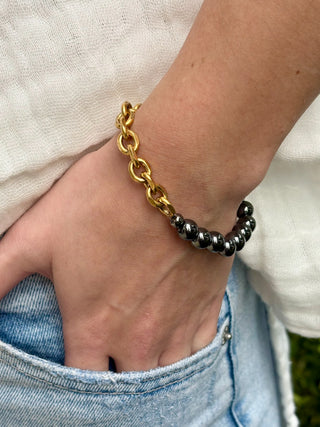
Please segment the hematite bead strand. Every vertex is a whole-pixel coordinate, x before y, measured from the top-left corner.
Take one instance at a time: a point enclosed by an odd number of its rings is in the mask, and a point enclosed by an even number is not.
[[[133,107],[129,102],[122,103],[121,113],[117,116],[116,123],[116,127],[121,130],[117,138],[117,144],[119,149],[123,154],[130,155],[129,172],[130,176],[135,181],[143,183],[147,190],[146,195],[148,200],[152,206],[157,208],[161,213],[170,218],[170,223],[177,231],[181,239],[191,241],[194,246],[199,249],[207,249],[212,252],[227,256],[233,255],[235,251],[240,251],[243,247],[245,242],[249,240],[256,225],[255,219],[252,217],[254,210],[253,206],[250,202],[243,200],[237,210],[237,222],[230,233],[225,237],[220,233],[213,231],[209,232],[206,228],[199,228],[197,224],[192,220],[186,219],[180,214],[175,213],[175,209],[168,199],[167,191],[161,185],[154,182],[151,176],[151,170],[150,166],[144,159],[137,157],[137,152],[139,145],[138,135],[134,131],[130,129],[134,121],[135,113],[142,104],[138,104]],[[146,170],[146,176],[141,179],[136,174],[132,165],[137,166],[137,158],[139,165],[143,165]],[[123,139],[127,139],[128,133],[134,139],[134,145],[130,145],[126,148],[123,144]]]
[[[173,227],[176,228],[181,239],[191,241],[194,246],[199,249],[206,249],[213,253],[217,253],[227,257],[232,256],[237,251],[241,250],[249,239],[256,226],[256,220],[252,217],[253,211],[253,207],[251,203],[247,201],[243,201],[240,205],[237,212],[238,220],[231,232],[230,232],[224,237],[221,233],[214,231],[209,232],[207,229],[199,227],[192,219],[184,219],[181,214],[176,213],[170,218],[170,222]]]

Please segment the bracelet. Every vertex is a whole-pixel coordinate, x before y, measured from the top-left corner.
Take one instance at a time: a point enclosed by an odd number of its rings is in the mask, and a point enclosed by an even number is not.
[[[224,256],[231,256],[237,251],[241,250],[249,239],[256,226],[256,222],[252,215],[254,210],[252,204],[247,201],[242,201],[237,211],[237,220],[232,230],[226,236],[216,231],[210,231],[197,225],[193,220],[183,218],[181,214],[176,213],[175,209],[168,199],[168,194],[165,188],[161,185],[157,184],[153,181],[151,168],[148,162],[137,155],[140,142],[138,135],[130,129],[134,121],[136,111],[140,108],[141,104],[138,104],[133,107],[129,102],[124,102],[121,108],[121,112],[116,119],[116,127],[121,130],[116,140],[120,152],[130,157],[128,168],[129,173],[132,179],[136,182],[142,183],[146,189],[146,196],[149,203],[163,214],[170,218],[170,223],[177,231],[181,239],[191,241],[194,246],[199,249],[206,249],[213,253],[217,253]]]

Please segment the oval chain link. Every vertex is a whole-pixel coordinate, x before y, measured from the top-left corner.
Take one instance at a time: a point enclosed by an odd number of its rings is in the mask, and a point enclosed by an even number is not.
[[[146,183],[147,182],[145,178],[141,177],[142,172],[143,173],[147,173],[149,177],[151,174],[151,169],[149,165],[145,160],[141,158],[137,158],[138,163],[139,161],[139,167],[138,165],[137,169],[140,169],[141,165],[146,170],[141,172],[140,176],[135,173],[134,168],[135,167],[133,162],[131,159],[128,166],[130,176],[134,181],[142,183]]]
[[[159,200],[163,205],[163,206],[158,208],[162,214],[163,213],[165,215],[170,217],[174,215],[176,212],[173,206],[168,200],[167,198],[161,197],[160,196]]]
[[[118,147],[121,152],[126,155],[130,155],[129,154],[128,148],[123,145],[123,140],[126,139],[122,133],[121,132],[118,136],[117,141]],[[137,134],[131,130],[129,129],[127,129],[127,133],[128,137],[130,136],[133,140],[134,144],[133,146],[133,150],[136,152],[138,150],[140,142]]]
[[[151,168],[147,161],[137,156],[137,153],[140,143],[138,135],[130,129],[134,121],[136,111],[140,108],[141,104],[138,104],[133,107],[129,102],[124,102],[121,108],[121,112],[116,119],[116,126],[120,131],[120,132],[117,138],[117,144],[120,152],[131,157],[128,166],[129,173],[132,179],[137,182],[143,183],[146,189],[146,196],[148,201],[152,206],[157,208],[161,213],[169,217],[175,214],[175,209],[168,199],[168,195],[166,189],[161,185],[154,182],[151,176],[152,173]],[[141,168],[145,168],[138,176],[135,170],[139,170]],[[124,139],[128,142],[125,147],[124,143]],[[133,144],[129,141],[133,140]]]
[[[163,197],[165,199],[167,199],[168,195],[164,187],[163,188],[160,184],[156,184],[155,186],[155,190],[153,193],[150,187],[147,187],[146,192],[147,199],[151,205],[157,208],[161,208],[163,206],[163,202],[159,202],[161,201],[159,199]],[[153,197],[158,195],[161,194],[161,196],[155,197]]]
[[[151,188],[151,192],[154,193],[156,192],[156,185],[153,180],[151,176],[151,175],[146,172],[142,172],[144,173],[141,173],[141,177],[144,178],[145,181],[144,184],[146,188],[150,187]]]

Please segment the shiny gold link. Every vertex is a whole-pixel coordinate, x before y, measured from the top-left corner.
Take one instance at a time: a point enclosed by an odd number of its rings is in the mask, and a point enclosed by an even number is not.
[[[129,173],[132,179],[137,182],[144,183],[145,183],[145,179],[140,176],[135,173],[134,168],[134,163],[131,161],[130,160],[128,167]],[[149,165],[145,160],[141,158],[137,158],[138,161],[140,165],[138,169],[139,169],[142,165],[145,169],[146,170],[141,173],[146,172],[150,177],[151,173],[151,169]]]
[[[136,151],[134,151],[134,147],[130,144],[128,144],[127,149],[128,150],[131,162],[133,163],[135,168],[139,168],[140,166],[140,162],[138,161],[138,157]]]
[[[119,149],[123,154],[128,155],[130,154],[128,150],[123,144],[123,142],[124,136],[120,133],[117,138],[117,144]],[[133,139],[134,143],[133,148],[134,151],[137,151],[139,147],[139,144],[140,142],[137,134],[129,129],[127,131],[129,136]]]
[[[151,176],[146,172],[144,172],[140,175],[143,179],[144,177],[145,183],[144,181],[145,188],[146,188],[150,187],[153,194],[156,192],[156,185],[153,180]]]
[[[149,187],[146,191],[147,199],[151,205],[155,207],[163,214],[169,217],[170,217],[176,213],[176,212],[173,206],[169,201],[167,198],[167,196],[163,196],[156,198],[153,197]],[[166,190],[163,187],[158,184],[159,185],[156,185],[157,192],[161,192]]]
[[[141,104],[137,104],[136,106],[132,107],[130,103],[127,102],[122,105],[122,112],[117,116],[115,124],[118,129],[120,129],[121,133],[125,139],[128,139],[130,135],[129,132],[130,128],[134,121],[136,111],[140,108]]]
[[[134,117],[134,116],[136,112],[141,106],[143,104],[140,103],[136,104],[133,108],[132,106],[129,110],[130,114]]]
[[[135,116],[136,111],[140,108],[141,104],[138,104],[133,107],[132,107],[130,103],[126,103],[128,104],[127,106],[125,118],[126,118],[126,126],[130,128],[134,122]]]
[[[126,121],[124,116],[123,116],[121,112],[117,117],[116,120],[115,124],[118,129],[120,129],[121,133],[125,139],[128,139],[129,135],[128,134],[128,130],[129,130],[127,126],[126,125]]]
[[[122,114],[126,119],[129,114],[129,109],[132,109],[132,104],[127,101],[126,101],[122,104],[121,109]]]
[[[159,200],[163,205],[161,208],[159,207],[160,212],[169,217],[173,216],[176,212],[172,204],[165,198],[161,197]]]
[[[129,130],[131,130],[127,127],[126,122],[123,116],[122,116],[120,120],[120,129],[121,133],[126,140],[129,138]]]
[[[126,102],[122,105],[122,112],[118,114],[118,115],[116,119],[115,124],[118,129],[124,128],[125,127],[130,128],[134,121],[136,111],[140,108],[141,104],[137,104],[133,108],[130,103]]]
[[[132,106],[131,111],[135,113],[140,107],[141,107],[142,103],[138,103],[133,107]]]
[[[143,183],[146,188],[146,193],[147,199],[151,205],[157,208],[163,214],[169,217],[175,214],[175,210],[173,206],[169,201],[167,192],[164,187],[154,182],[151,176],[151,169],[149,164],[143,159],[138,157],[137,154],[140,142],[137,134],[130,129],[134,121],[136,111],[140,108],[141,104],[137,104],[133,107],[129,102],[123,102],[121,109],[121,113],[117,116],[115,124],[118,129],[120,129],[120,133],[117,138],[117,144],[120,151],[124,154],[130,156],[130,160],[128,166],[129,173],[132,179],[137,182]],[[130,140],[130,138],[133,140],[134,144],[128,142],[126,147],[123,143],[123,140]],[[139,170],[142,166],[145,170],[138,175],[136,174],[135,169]]]
[[[166,198],[169,196],[168,195],[164,187],[163,187],[159,184],[158,183],[155,187],[155,191],[153,192],[152,193],[151,188],[147,187],[146,192],[147,198],[150,204],[155,207],[158,208],[159,208],[163,206],[163,204],[157,200],[159,200],[159,197],[154,197],[161,193],[162,194],[160,197],[164,197]]]

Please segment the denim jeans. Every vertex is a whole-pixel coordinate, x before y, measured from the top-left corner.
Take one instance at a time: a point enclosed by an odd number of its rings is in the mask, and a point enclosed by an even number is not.
[[[246,268],[237,258],[230,275],[219,318],[217,335],[208,346],[192,356],[171,365],[143,372],[126,372],[122,373],[86,371],[63,366],[64,353],[61,319],[52,283],[38,274],[27,278],[0,302],[0,423],[1,427],[12,426],[110,426],[114,427],[137,426],[242,426],[277,427],[282,425],[277,379],[270,340],[265,306],[249,285],[246,278]]]

